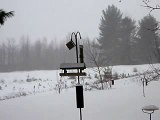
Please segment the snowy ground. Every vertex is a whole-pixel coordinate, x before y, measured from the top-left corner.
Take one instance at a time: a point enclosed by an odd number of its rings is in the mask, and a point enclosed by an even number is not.
[[[60,73],[56,71],[32,71],[30,72],[18,72],[4,73],[0,73],[0,86],[3,88],[0,91],[0,99],[1,97],[0,106],[0,120],[62,120],[79,120],[79,111],[76,107],[75,89],[74,87],[62,90],[61,94],[58,94],[56,90],[55,91],[57,82],[60,79],[58,75]],[[139,82],[138,84],[137,79],[133,78],[127,78],[115,81],[115,85],[111,87],[113,89],[100,90],[84,91],[84,98],[85,108],[82,109],[83,120],[145,120],[149,119],[149,115],[142,112],[141,107],[152,104],[160,107],[160,95],[159,97],[160,89],[160,81],[155,81],[150,83],[145,89],[146,93],[146,97],[143,97],[142,86]],[[149,65],[143,65],[139,66],[119,66],[113,67],[113,71],[118,73],[133,74],[133,68],[137,68],[138,72],[142,72],[149,69]],[[92,79],[86,79],[84,80],[91,83],[94,78],[94,74],[91,69],[87,69],[86,72],[91,75]],[[160,116],[160,110],[155,112],[152,116],[153,120],[159,120]],[[66,76],[65,78],[61,79],[69,86],[72,80],[68,80]],[[26,96],[17,97],[13,98],[13,96],[21,94],[23,95],[25,92]],[[27,82],[27,78],[29,80],[33,80],[35,81]]]

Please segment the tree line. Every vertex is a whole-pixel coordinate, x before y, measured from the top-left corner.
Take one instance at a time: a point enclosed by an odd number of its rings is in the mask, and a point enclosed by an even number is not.
[[[75,51],[73,50],[69,52],[68,51],[65,45],[66,44],[62,44],[58,45],[55,40],[49,41],[45,38],[34,41],[36,42],[31,42],[30,38],[26,36],[27,37],[22,37],[18,43],[16,41],[18,40],[10,39],[6,40],[6,41],[0,44],[0,72],[16,71],[25,70],[45,70],[58,69],[61,62],[62,63],[68,61],[73,61],[74,59],[74,53]]]
[[[91,63],[95,63],[99,66],[118,65],[126,64],[127,65],[134,64],[138,64],[155,63],[160,62],[160,42],[159,27],[159,23],[153,15],[149,14],[143,17],[140,21],[136,21],[128,16],[124,16],[122,12],[117,7],[113,5],[109,5],[106,9],[102,11],[102,15],[100,20],[99,29],[99,35],[95,40],[91,40],[88,38],[83,38],[84,51],[85,63],[87,64]],[[49,41],[45,38],[34,41],[36,42],[32,42],[28,36],[22,37],[18,43],[15,42],[18,40],[9,39],[4,42],[0,43],[0,72],[20,70],[39,70],[58,69],[60,63],[67,62],[76,62],[75,49],[69,51],[65,45],[70,39],[70,36],[68,35],[65,41],[59,45],[54,41]],[[11,14],[13,17],[13,13],[11,12],[5,14]],[[1,20],[3,24],[6,18]],[[3,13],[3,11],[0,12]]]
[[[107,63],[110,65],[129,64],[142,64],[151,63],[149,62],[155,63],[160,62],[159,56],[160,56],[159,52],[160,50],[160,38],[158,28],[159,28],[158,24],[159,24],[155,17],[150,14],[149,14],[145,16],[137,23],[135,20],[128,16],[124,16],[122,12],[116,6],[112,5],[111,5],[106,8],[106,9],[102,11],[102,15],[99,27],[100,32],[99,36],[97,40],[98,41],[97,48],[101,50],[100,55],[101,53],[101,58],[103,58],[105,62],[109,59],[111,60]]]

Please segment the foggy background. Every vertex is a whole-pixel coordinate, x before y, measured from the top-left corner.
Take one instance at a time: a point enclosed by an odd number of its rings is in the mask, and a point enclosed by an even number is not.
[[[96,38],[99,34],[99,30],[98,28],[100,23],[100,19],[102,14],[102,10],[107,8],[107,6],[113,4],[121,10],[125,16],[129,16],[136,20],[140,20],[144,15],[148,14],[149,10],[141,6],[145,4],[140,0],[122,0],[120,3],[119,0],[0,0],[0,8],[1,8],[7,11],[15,11],[15,16],[11,20],[7,20],[4,26],[0,30],[0,41],[4,41],[8,38],[12,38],[19,39],[23,36],[29,36],[32,41],[33,41],[39,38],[45,37],[49,40],[53,39],[59,41],[64,40],[69,32],[77,31],[81,31],[82,37],[87,36],[91,38]],[[152,14],[156,17],[159,22],[160,19],[159,12],[154,11],[150,14]],[[155,4],[159,3],[159,0],[151,0],[151,4]]]
[[[6,11],[15,11],[15,15],[11,18],[7,20],[3,26],[0,26],[0,72],[19,70],[29,70],[54,69],[58,69],[60,63],[67,62],[76,62],[75,48],[69,51],[65,45],[70,40],[70,36],[72,32],[80,31],[83,40],[78,40],[80,44],[84,44],[84,57],[86,65],[96,62],[91,59],[86,58],[90,56],[87,52],[92,52],[89,54],[93,54],[93,52],[97,52],[100,55],[94,56],[96,61],[100,63],[98,66],[116,65],[127,64],[145,64],[151,62],[155,63],[160,61],[160,54],[155,57],[153,51],[155,51],[155,47],[158,48],[156,52],[159,53],[159,36],[156,45],[152,45],[145,42],[147,38],[150,40],[154,40],[154,36],[150,38],[145,35],[151,34],[142,30],[141,31],[145,33],[144,37],[141,41],[139,36],[135,34],[137,34],[143,26],[139,27],[141,20],[150,13],[158,21],[160,20],[159,11],[155,10],[151,12],[148,8],[143,7],[144,3],[140,0],[121,0],[123,1],[115,0],[48,0],[0,0],[0,8]],[[119,36],[115,37],[118,32],[116,31],[112,32],[112,36],[109,32],[107,36],[106,35],[104,34],[105,39],[101,38],[100,34],[102,31],[98,28],[102,25],[102,16],[103,18],[102,10],[106,10],[108,7],[113,5],[121,11],[123,24],[118,26],[124,27]],[[125,21],[125,17],[133,19],[133,22],[129,20],[134,29],[132,32],[132,30],[127,34],[128,30],[124,31],[126,23]],[[155,6],[156,4],[160,4],[159,0],[153,0],[148,4]],[[103,65],[101,59],[105,59],[105,63]],[[115,43],[110,45],[110,44],[115,38]],[[94,49],[89,49],[88,50],[89,46],[96,48]],[[112,41],[105,42],[107,38]],[[152,48],[148,49],[148,44]],[[111,15],[109,18],[113,17],[111,11]],[[149,60],[151,56],[153,60]],[[128,25],[126,28],[131,26]],[[143,47],[145,49],[142,51]],[[125,35],[128,34],[128,37]],[[135,36],[132,36],[133,33]]]

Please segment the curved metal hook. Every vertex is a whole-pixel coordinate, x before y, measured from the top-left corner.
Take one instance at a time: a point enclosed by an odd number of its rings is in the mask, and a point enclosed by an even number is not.
[[[72,40],[72,39],[73,34],[76,39],[76,35],[75,32],[72,32],[71,37],[71,42]]]
[[[80,32],[77,32],[76,35],[77,38],[78,33],[81,40],[81,36]]]

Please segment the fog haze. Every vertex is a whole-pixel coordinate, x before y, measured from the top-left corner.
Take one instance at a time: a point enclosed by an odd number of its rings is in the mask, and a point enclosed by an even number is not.
[[[142,0],[122,0],[120,3],[119,0],[0,0],[0,8],[1,8],[7,11],[15,11],[15,16],[7,20],[4,26],[1,27],[0,32],[0,41],[4,41],[8,38],[13,38],[18,39],[23,36],[29,36],[33,40],[40,38],[45,37],[49,39],[63,40],[69,32],[80,31],[82,36],[87,36],[92,39],[98,37],[99,33],[99,29],[98,29],[102,12],[102,10],[107,8],[107,6],[113,4],[123,11],[124,16],[129,16],[136,20],[140,20],[143,16],[148,14],[149,10],[140,5],[143,5]],[[159,11],[154,11],[150,14],[152,14],[160,21]],[[159,3],[155,0],[151,3]]]

